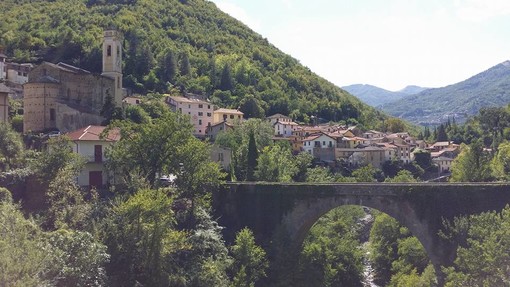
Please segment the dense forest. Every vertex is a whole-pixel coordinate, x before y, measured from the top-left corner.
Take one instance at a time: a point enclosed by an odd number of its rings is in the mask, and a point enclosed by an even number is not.
[[[247,117],[260,117],[277,113],[288,115],[296,120],[309,122],[311,115],[329,121],[342,121],[354,124],[373,125],[384,116],[341,89],[316,75],[293,58],[285,54],[243,24],[217,9],[213,3],[202,0],[87,0],[27,1],[8,0],[0,2],[3,19],[0,25],[0,47],[16,61],[37,63],[43,61],[68,63],[95,72],[100,72],[102,55],[101,50],[102,30],[112,26],[124,33],[124,86],[138,93],[183,91],[204,95],[214,102],[224,107],[240,108]]]

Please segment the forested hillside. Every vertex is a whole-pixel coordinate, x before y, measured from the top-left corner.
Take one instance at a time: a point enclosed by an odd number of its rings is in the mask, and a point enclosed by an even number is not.
[[[211,2],[200,0],[5,0],[0,2],[0,10],[3,14],[0,24],[0,45],[6,54],[18,61],[37,63],[43,61],[57,62],[62,61],[96,72],[101,72],[101,44],[103,28],[115,27],[124,33],[124,85],[139,93],[154,92],[167,92],[174,88],[209,96],[211,100],[224,106],[241,108],[247,116],[259,117],[275,113],[283,113],[305,122],[313,115],[328,120],[358,122],[370,126],[384,116],[344,91],[318,76],[302,65],[295,59],[279,50],[262,37],[243,24],[221,11]]]
[[[510,101],[510,61],[506,61],[472,77],[464,81],[441,88],[429,89],[412,96],[409,96],[401,100],[389,103],[382,106],[382,110],[392,115],[403,118],[416,124],[431,125],[437,125],[444,122],[449,118],[455,117],[458,122],[463,122],[469,117],[476,115],[482,107],[497,107],[506,106]]]

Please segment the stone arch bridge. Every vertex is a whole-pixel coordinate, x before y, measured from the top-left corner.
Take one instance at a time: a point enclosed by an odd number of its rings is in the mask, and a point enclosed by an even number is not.
[[[288,236],[291,245],[296,248],[300,247],[309,230],[320,217],[334,208],[345,205],[359,205],[373,208],[388,214],[405,226],[420,240],[436,270],[441,286],[443,279],[440,267],[452,265],[457,246],[440,238],[437,232],[443,227],[442,220],[460,216],[495,210],[500,210],[510,203],[510,184],[494,183],[337,183],[330,184],[302,183],[283,184],[276,183],[225,183],[221,189],[213,194],[213,208],[220,225],[224,226],[227,241],[233,240],[235,233],[246,226],[254,232],[258,243],[269,249],[275,232],[284,230]]]

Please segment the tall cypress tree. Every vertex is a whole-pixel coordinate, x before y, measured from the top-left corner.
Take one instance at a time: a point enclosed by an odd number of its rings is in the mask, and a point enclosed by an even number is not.
[[[231,69],[228,63],[226,63],[223,69],[220,82],[220,86],[219,88],[224,91],[232,90],[233,88],[233,81],[231,73]]]
[[[247,174],[246,179],[249,181],[254,181],[255,179],[254,173],[257,166],[258,153],[255,140],[254,132],[252,131],[251,130],[249,137],[248,149],[247,160]]]

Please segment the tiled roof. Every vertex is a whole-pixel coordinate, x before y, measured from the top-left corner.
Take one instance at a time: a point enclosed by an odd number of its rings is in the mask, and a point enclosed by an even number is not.
[[[95,126],[89,125],[89,126],[76,130],[67,134],[68,137],[73,141],[118,141],[120,138],[120,134],[119,130],[115,129],[111,130],[108,135],[104,140],[100,138],[101,133],[107,128],[103,126]]]
[[[271,119],[284,118],[289,118],[289,117],[279,113],[275,114],[271,116],[267,117],[267,119]]]
[[[201,100],[192,98],[188,98],[179,96],[171,96],[168,98],[170,98],[179,103],[189,103],[206,104],[211,104],[211,103]]]
[[[234,109],[219,108],[219,109],[213,111],[216,113],[224,113],[233,114],[244,115],[244,113],[238,110]]]

